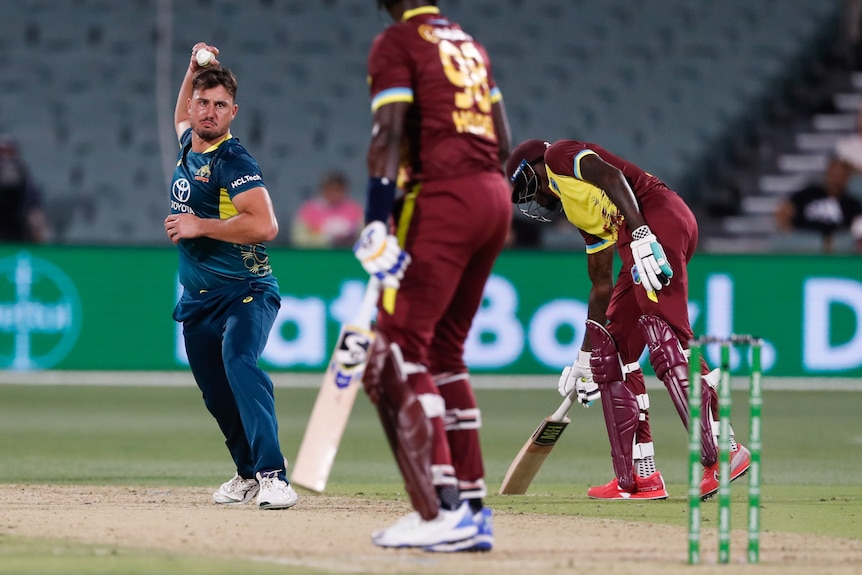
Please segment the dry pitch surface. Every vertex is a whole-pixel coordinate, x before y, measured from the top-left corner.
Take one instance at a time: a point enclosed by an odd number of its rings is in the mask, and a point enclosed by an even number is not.
[[[562,516],[548,516],[495,510],[495,550],[484,554],[431,554],[416,550],[383,550],[370,544],[370,532],[386,526],[408,511],[403,502],[383,502],[354,498],[304,495],[295,509],[280,511],[261,511],[252,506],[225,508],[210,503],[210,491],[194,488],[135,488],[125,487],[0,485],[0,534],[58,538],[99,546],[155,550],[170,553],[252,560],[320,569],[336,573],[426,574],[441,573],[483,575],[581,573],[660,575],[682,573],[852,574],[862,571],[862,541],[763,532],[759,567],[744,564],[745,531],[733,531],[732,567],[715,565],[715,530],[705,528],[703,548],[705,566],[686,566],[686,531],[681,527]]]

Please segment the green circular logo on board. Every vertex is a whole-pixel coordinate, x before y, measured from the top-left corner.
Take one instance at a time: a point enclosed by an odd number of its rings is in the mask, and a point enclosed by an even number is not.
[[[62,270],[50,262],[22,251],[13,256],[0,259],[0,369],[33,370],[51,368],[63,360],[74,346],[79,336],[81,324],[81,306],[78,292],[74,284]]]

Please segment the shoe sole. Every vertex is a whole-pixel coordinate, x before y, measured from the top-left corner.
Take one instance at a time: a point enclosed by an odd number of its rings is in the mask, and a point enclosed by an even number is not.
[[[487,552],[492,550],[493,546],[493,537],[486,535],[478,535],[458,542],[441,544],[423,547],[424,551],[430,552],[443,553],[466,552],[472,553],[477,552]]]
[[[426,544],[389,544],[379,538],[372,538],[372,543],[377,546],[382,548],[399,549],[412,548],[430,550],[431,547],[441,547],[451,545],[456,545],[476,537],[476,533],[474,530],[471,534],[462,538],[430,545]]]
[[[602,501],[624,501],[635,500],[639,501],[660,500],[666,500],[669,496],[668,492],[665,490],[661,492],[652,491],[648,492],[640,492],[631,494],[627,497],[604,497],[587,494],[587,497],[593,500]]]
[[[632,496],[628,497],[619,497],[607,498],[592,496],[588,496],[588,498],[598,501],[640,501],[663,500],[667,499],[669,496],[668,494],[664,494],[655,496],[641,496],[639,497],[633,494]]]
[[[294,506],[300,501],[298,499],[294,501],[286,504],[272,504],[265,502],[259,504],[259,508],[262,510],[280,510],[292,508]]]
[[[658,495],[642,496],[640,497],[636,496],[629,499],[640,501],[659,500],[666,500],[669,494],[666,493]]]
[[[378,547],[399,549],[408,548],[426,549],[433,547],[458,544],[477,537],[479,535],[477,526],[472,525],[453,528],[452,538],[447,541],[443,541],[436,543],[388,543],[382,535],[379,537],[372,537],[372,543]]]

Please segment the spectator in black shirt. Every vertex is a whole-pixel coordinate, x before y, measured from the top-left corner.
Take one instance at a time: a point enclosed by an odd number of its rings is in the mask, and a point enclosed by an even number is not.
[[[857,216],[862,215],[862,203],[848,193],[848,184],[854,169],[850,163],[838,157],[832,157],[829,162],[823,181],[810,184],[792,194],[781,203],[776,213],[776,220],[779,230],[786,232],[797,230],[811,230],[821,233],[823,240],[823,251],[831,252],[833,236],[838,230],[849,230],[852,222]]]

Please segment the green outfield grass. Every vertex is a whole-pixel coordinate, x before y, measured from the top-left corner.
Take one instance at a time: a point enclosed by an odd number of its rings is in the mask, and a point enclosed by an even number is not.
[[[195,387],[164,387],[0,385],[0,483],[12,483],[188,486],[215,487],[234,471],[215,423],[206,411]],[[763,529],[862,539],[862,428],[859,424],[862,392],[769,391],[765,393],[763,414]],[[589,409],[573,407],[572,421],[526,496],[490,496],[488,503],[494,508],[552,514],[565,514],[686,525],[686,436],[664,390],[651,390],[651,418],[659,465],[672,496],[664,503],[644,505],[616,505],[588,500],[584,493],[589,485],[606,482],[612,477],[607,438],[599,405]],[[373,498],[403,498],[403,488],[372,407],[360,393],[327,490],[332,494]],[[511,460],[542,418],[554,410],[561,400],[554,390],[482,390],[476,392],[484,414],[482,436],[489,489],[495,493]],[[306,388],[276,388],[283,449],[289,459],[294,457],[317,390]],[[24,567],[26,558],[43,554],[43,543],[0,537],[0,573],[13,564],[22,566],[14,572],[62,573],[51,568],[50,557],[32,571]],[[183,558],[169,557],[147,559],[136,573],[166,572],[166,562],[177,567],[169,572],[206,573],[238,572],[220,562],[200,571],[183,567]],[[734,391],[734,427],[743,444],[748,436],[746,394]],[[745,486],[734,484],[733,525],[744,525]],[[90,549],[79,547],[65,554],[73,560],[93,555]],[[109,558],[113,561],[139,561],[139,551]],[[714,504],[706,503],[704,513],[707,522]]]
[[[235,575],[249,571],[248,561],[216,559],[196,556],[180,556],[164,553],[156,553],[132,549],[119,549],[115,546],[81,545],[65,541],[13,538],[8,540],[0,538],[0,573],[20,575],[70,575],[74,574],[101,575],[131,574],[138,575]],[[315,572],[307,569],[290,569],[257,561],[252,568],[255,575],[296,575]]]

